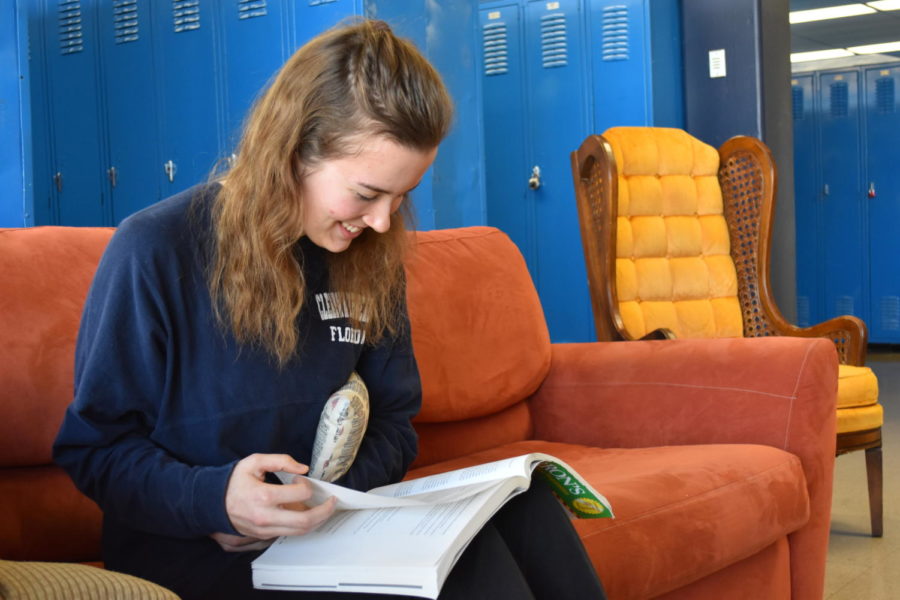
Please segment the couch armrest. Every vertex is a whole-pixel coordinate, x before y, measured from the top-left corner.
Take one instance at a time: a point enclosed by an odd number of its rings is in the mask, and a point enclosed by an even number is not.
[[[88,599],[97,600],[180,600],[175,593],[144,579],[83,564],[43,562],[24,562],[0,560],[0,598],[13,599],[65,600]]]
[[[755,338],[554,344],[550,372],[539,390],[529,399],[537,439],[610,447],[644,447],[670,445],[719,443],[753,443],[779,447],[800,457],[810,497],[811,519],[806,526],[791,536],[793,598],[821,598],[830,518],[834,457],[838,358],[834,344],[828,340],[780,337]]]

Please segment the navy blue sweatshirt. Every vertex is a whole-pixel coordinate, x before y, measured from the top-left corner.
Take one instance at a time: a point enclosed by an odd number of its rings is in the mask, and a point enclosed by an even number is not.
[[[400,480],[416,454],[416,436],[410,421],[420,408],[421,388],[409,334],[408,319],[401,335],[368,346],[335,309],[324,263],[327,253],[304,238],[298,244],[307,285],[306,301],[298,322],[301,342],[297,357],[279,369],[271,356],[259,348],[242,346],[216,322],[206,281],[211,234],[209,208],[219,185],[195,187],[127,218],[116,231],[100,263],[84,308],[75,354],[75,399],[66,413],[54,447],[54,457],[86,495],[95,500],[104,512],[104,543],[118,539],[117,548],[131,547],[145,535],[195,539],[216,532],[236,533],[225,512],[225,491],[234,463],[253,453],[285,453],[308,465],[320,412],[326,399],[356,370],[367,384],[371,405],[369,426],[354,464],[338,483],[360,490]]]

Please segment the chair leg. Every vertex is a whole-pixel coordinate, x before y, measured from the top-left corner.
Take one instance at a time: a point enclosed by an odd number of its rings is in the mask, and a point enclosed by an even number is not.
[[[873,448],[869,448],[865,450],[867,476],[872,537],[882,537],[883,533],[883,488],[882,465],[882,452],[881,445]]]

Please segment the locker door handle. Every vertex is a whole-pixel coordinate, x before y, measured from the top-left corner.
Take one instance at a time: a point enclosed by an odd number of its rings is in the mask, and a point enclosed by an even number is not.
[[[107,174],[112,187],[115,188],[117,184],[117,169],[113,166],[108,169]]]
[[[530,189],[535,190],[539,189],[541,186],[541,182],[540,178],[541,172],[539,166],[534,166],[532,170],[532,174],[528,181],[528,185]]]
[[[169,181],[174,183],[174,178],[177,168],[175,164],[172,160],[168,160],[164,165],[164,169]]]
[[[56,187],[58,192],[62,192],[62,183],[63,177],[60,171],[53,175],[53,180],[55,187]]]
[[[868,198],[875,198],[876,194],[874,182],[870,182],[869,187],[867,193]]]
[[[823,195],[825,196],[829,196],[830,194],[830,188],[828,184],[824,184],[823,189]]]

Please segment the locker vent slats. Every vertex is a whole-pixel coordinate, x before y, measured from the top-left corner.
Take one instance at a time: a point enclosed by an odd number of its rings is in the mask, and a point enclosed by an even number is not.
[[[551,13],[541,17],[541,40],[542,62],[543,68],[551,68],[562,67],[568,65],[567,40],[567,30],[566,15],[561,13]]]
[[[896,331],[900,330],[900,297],[894,296],[886,296],[881,298],[881,312],[882,326],[884,330],[892,331]]]
[[[267,0],[238,0],[238,16],[241,20],[261,17],[267,15]]]
[[[854,298],[851,296],[838,296],[835,302],[836,314],[841,315],[852,315],[856,314],[854,308]]]
[[[123,44],[137,41],[139,38],[139,31],[138,0],[113,0],[113,7],[114,36],[116,44]]]
[[[82,18],[81,4],[80,0],[60,0],[58,7],[58,21],[60,52],[64,55],[72,54],[81,52],[84,48],[83,41]]]
[[[172,9],[174,32],[180,33],[199,29],[201,25],[200,4],[199,0],[172,0]]]
[[[877,112],[881,114],[889,114],[895,112],[895,79],[892,77],[882,77],[876,80],[876,100]]]
[[[508,72],[508,37],[506,24],[501,22],[485,24],[482,29],[483,41],[483,50],[484,72],[486,76],[502,75]]]
[[[792,113],[794,121],[804,118],[804,92],[802,86],[792,86]]]
[[[309,0],[309,6],[314,6],[326,4],[331,3],[336,1],[338,0]]]
[[[602,61],[616,61],[629,60],[629,20],[628,7],[624,5],[611,5],[603,8],[602,15],[601,55]]]
[[[797,296],[797,316],[798,326],[803,327],[808,327],[810,324],[811,315],[810,314],[810,298],[807,296]]]
[[[849,112],[849,90],[847,82],[843,81],[837,81],[830,84],[830,113],[833,118],[847,117]]]

